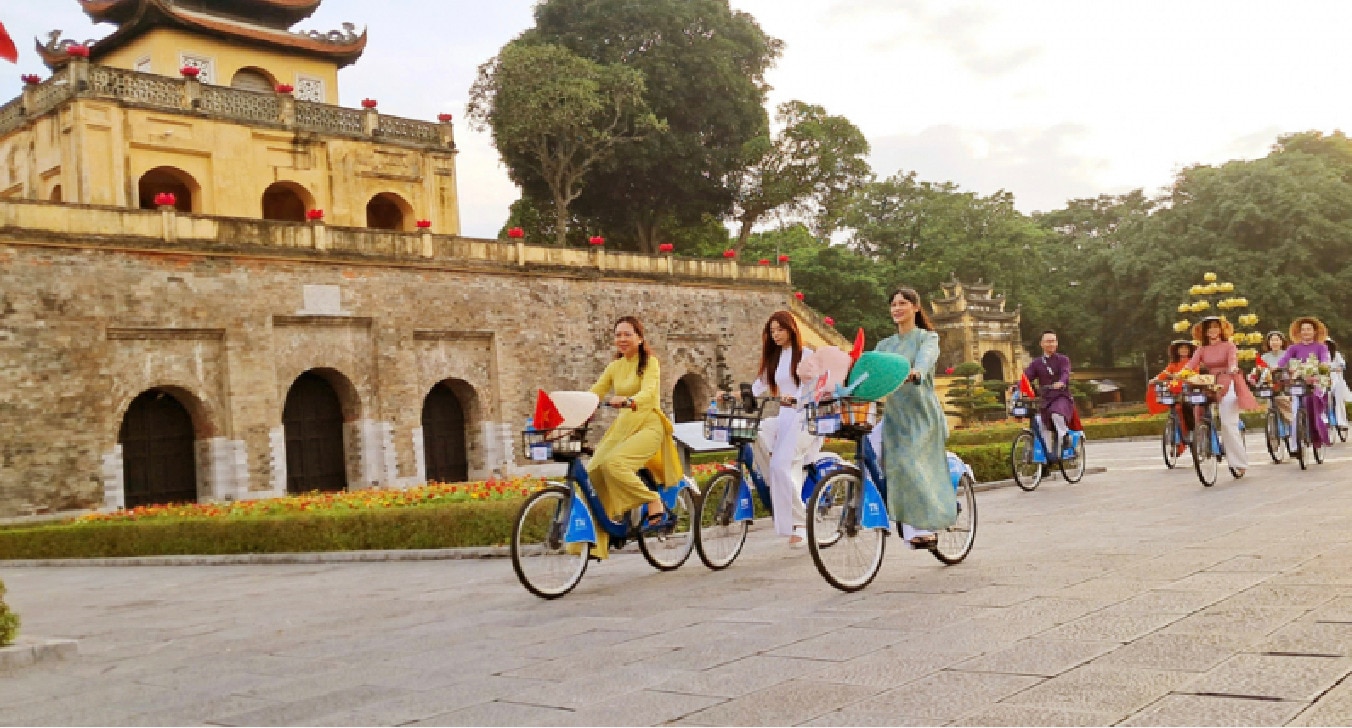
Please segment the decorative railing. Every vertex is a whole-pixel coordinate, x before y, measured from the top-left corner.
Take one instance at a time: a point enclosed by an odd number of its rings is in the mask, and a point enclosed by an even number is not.
[[[45,114],[69,99],[79,97],[112,98],[130,105],[175,111],[204,114],[210,117],[257,124],[267,124],[320,133],[432,146],[454,148],[453,130],[449,122],[435,123],[384,115],[373,109],[354,109],[294,99],[288,94],[263,93],[201,83],[195,79],[179,79],[93,64],[81,59],[73,60],[42,84],[25,86],[23,95],[0,108],[0,135],[6,134]]]
[[[371,264],[424,265],[436,268],[478,270],[533,270],[562,275],[633,277],[783,288],[791,281],[788,266],[745,266],[730,260],[683,259],[672,256],[524,244],[514,241],[469,238],[412,231],[395,231],[203,215],[183,214],[172,209],[146,210],[22,200],[0,199],[0,227],[9,231],[5,245],[23,244],[26,231],[40,232],[42,238],[66,236],[74,246],[128,247],[142,249],[155,241],[178,250],[198,250],[217,255],[223,250],[236,250],[250,256],[339,256],[347,261],[366,261]]]

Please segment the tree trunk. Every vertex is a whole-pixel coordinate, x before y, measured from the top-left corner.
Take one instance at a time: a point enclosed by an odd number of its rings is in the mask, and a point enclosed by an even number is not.
[[[646,254],[652,254],[657,252],[657,245],[656,240],[660,232],[659,225],[640,221],[635,223],[637,236],[641,253]]]
[[[740,255],[750,236],[754,222],[753,218],[747,216],[742,218],[737,239],[734,246],[734,250]]]
[[[556,244],[560,247],[566,247],[567,243],[568,203],[566,199],[561,195],[555,194],[554,199],[556,234]]]

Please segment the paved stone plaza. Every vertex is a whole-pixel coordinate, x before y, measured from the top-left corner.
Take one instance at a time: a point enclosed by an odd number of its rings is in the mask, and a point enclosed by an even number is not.
[[[970,561],[947,569],[928,555],[892,548],[877,582],[860,594],[840,594],[821,581],[805,551],[790,552],[762,526],[733,568],[714,574],[693,559],[675,574],[656,574],[636,555],[593,566],[574,595],[551,603],[527,595],[505,559],[316,565],[4,569],[2,575],[31,638],[80,638],[80,658],[0,676],[0,724],[152,724],[701,725],[752,724],[861,725],[1348,724],[1352,713],[1352,569],[1352,444],[1333,449],[1330,462],[1302,474],[1294,464],[1256,466],[1247,478],[1202,489],[1190,468],[1164,472],[1154,442],[1091,445],[1090,463],[1110,468],[1074,487],[1053,480],[1032,494],[1008,488],[978,494],[982,527]]]

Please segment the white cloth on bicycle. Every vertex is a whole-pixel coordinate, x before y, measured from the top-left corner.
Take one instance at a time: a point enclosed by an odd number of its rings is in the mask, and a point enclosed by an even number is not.
[[[1219,401],[1220,427],[1220,433],[1227,463],[1229,467],[1240,469],[1247,469],[1249,465],[1244,439],[1240,430],[1240,406],[1235,388],[1231,387],[1225,396]]]
[[[1346,361],[1341,351],[1334,355],[1331,361],[1331,371],[1330,409],[1336,416],[1338,426],[1344,427],[1348,426],[1346,411],[1347,402],[1352,398],[1352,393],[1347,382],[1345,373]]]
[[[1048,455],[1048,461],[1054,458],[1059,459],[1061,453],[1061,449],[1057,444],[1064,441],[1065,436],[1069,433],[1068,424],[1063,414],[1058,413],[1052,413],[1052,419],[1055,431],[1055,441],[1052,440],[1053,433],[1044,429],[1042,434],[1044,439],[1045,451]]]
[[[783,536],[792,536],[795,527],[806,525],[806,516],[801,493],[804,477],[803,464],[820,450],[823,438],[811,436],[806,430],[803,409],[780,405],[779,416],[763,419],[754,448],[756,469],[766,478],[770,491],[776,533]],[[792,396],[802,402],[802,388],[793,378],[791,349],[781,349],[774,373],[774,380],[779,397]],[[757,398],[770,393],[770,386],[761,378],[757,378],[751,388]],[[811,349],[803,348],[802,358],[812,353]]]

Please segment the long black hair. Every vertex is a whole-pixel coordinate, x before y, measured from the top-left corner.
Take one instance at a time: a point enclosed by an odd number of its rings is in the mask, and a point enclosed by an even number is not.
[[[642,377],[646,369],[651,353],[641,322],[635,316],[623,316],[617,320],[612,329],[623,323],[627,323],[631,325],[635,333],[641,340],[638,350],[638,362],[637,373],[639,377]],[[617,352],[615,359],[621,358],[623,355]]]
[[[887,301],[889,306],[899,294],[916,307],[914,321],[916,326],[933,332],[934,328],[930,320],[925,312],[918,293],[912,288],[903,286],[895,289],[888,297]]]

